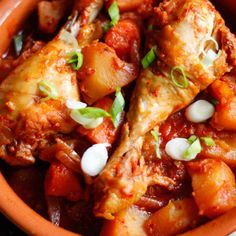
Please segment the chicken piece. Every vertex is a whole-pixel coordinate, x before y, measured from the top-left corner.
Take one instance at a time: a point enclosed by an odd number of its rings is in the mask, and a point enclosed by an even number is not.
[[[88,6],[81,10],[79,14],[76,8],[66,24],[56,37],[38,52],[26,60],[21,64],[11,73],[7,77],[0,85],[0,145],[0,157],[12,165],[22,165],[34,163],[33,151],[35,150],[40,142],[46,143],[48,138],[59,133],[68,133],[72,131],[76,124],[69,116],[69,111],[65,104],[68,99],[79,100],[79,92],[76,77],[76,73],[67,62],[69,58],[69,54],[79,48],[77,41],[74,37],[77,35],[82,22],[88,25],[96,16],[103,3],[102,0],[92,0]],[[43,102],[39,86],[40,81],[51,84],[59,95],[56,99],[49,99]],[[92,16],[83,19],[83,11],[90,12]]]
[[[127,207],[136,201],[143,195],[150,184],[159,184],[163,177],[160,173],[151,171],[148,165],[142,157],[141,149],[145,134],[156,126],[160,124],[171,114],[188,105],[200,91],[204,89],[209,85],[217,78],[221,76],[232,69],[236,62],[236,40],[225,25],[223,20],[210,2],[203,0],[172,0],[163,2],[159,8],[155,9],[155,18],[159,25],[159,29],[153,32],[153,41],[157,44],[157,48],[159,59],[157,63],[159,72],[154,72],[150,68],[142,71],[135,88],[127,117],[127,121],[124,126],[120,144],[111,157],[107,165],[96,180],[94,185],[96,194],[95,215],[104,217],[108,219],[112,219],[115,213]],[[177,66],[181,66],[189,79],[189,83],[187,88],[180,88],[175,85],[171,79],[171,68]],[[202,61],[203,54],[206,54],[215,45],[211,42],[217,41],[221,51],[209,67],[206,67]],[[207,52],[201,52],[206,49]]]

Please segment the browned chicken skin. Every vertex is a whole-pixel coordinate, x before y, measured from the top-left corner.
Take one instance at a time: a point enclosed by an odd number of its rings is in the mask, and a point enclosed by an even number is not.
[[[75,7],[74,11],[63,28],[56,37],[38,52],[26,60],[7,76],[0,85],[0,158],[12,165],[26,165],[34,163],[34,151],[39,144],[42,145],[48,142],[53,134],[56,138],[59,133],[70,133],[77,124],[70,118],[68,109],[65,102],[70,99],[78,100],[80,99],[76,76],[76,72],[68,63],[71,53],[78,49],[77,41],[73,37],[77,35],[80,28],[84,25],[91,23],[97,15],[103,4],[103,0],[90,0],[86,6]],[[42,102],[41,98],[45,97],[39,89],[39,83],[42,81],[49,83],[54,87],[58,94],[58,99],[50,99]]]
[[[95,214],[109,219],[113,218],[115,213],[127,207],[135,202],[145,193],[148,186],[155,184],[166,186],[173,183],[170,179],[163,177],[159,169],[154,169],[147,164],[141,152],[146,133],[161,123],[171,114],[188,105],[200,91],[204,89],[215,80],[231,70],[236,64],[236,42],[235,38],[226,27],[222,18],[209,1],[199,0],[173,0],[169,1],[164,1],[159,8],[155,9],[155,17],[158,24],[158,30],[153,31],[154,36],[159,58],[157,64],[159,72],[155,72],[150,69],[142,71],[135,88],[127,117],[127,121],[123,128],[123,136],[121,137],[120,144],[111,157],[110,161],[94,183],[96,195]],[[180,88],[173,84],[170,74],[171,68],[176,66],[181,66],[184,70],[189,80],[189,84],[186,89]],[[215,51],[215,40],[219,46],[218,56],[209,67],[205,66],[202,62],[204,54],[210,49]]]

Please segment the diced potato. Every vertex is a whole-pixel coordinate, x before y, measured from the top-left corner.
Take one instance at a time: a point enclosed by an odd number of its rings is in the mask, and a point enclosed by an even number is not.
[[[230,135],[222,137],[219,139],[214,139],[215,143],[215,145],[211,146],[204,145],[204,149],[203,147],[201,154],[199,156],[202,158],[207,159],[205,158],[217,159],[221,160],[227,164],[230,168],[236,169],[236,134],[231,134],[233,135],[228,134]]]
[[[116,215],[114,220],[105,220],[100,236],[145,236],[147,235],[144,230],[143,226],[145,221],[149,216],[150,215],[146,212],[141,210],[134,206],[133,206],[128,209],[124,210],[120,212]]]
[[[217,105],[216,106],[216,111],[211,121],[211,125],[218,129],[232,130],[236,130],[236,112],[235,108],[236,104],[236,85],[235,81],[236,77],[236,71],[234,71],[229,74],[225,75],[224,77],[220,79],[215,81],[210,87],[212,93],[214,97],[218,100],[219,104]]]
[[[236,205],[236,201],[235,176],[231,170],[223,161],[211,159],[205,159],[197,161],[188,163],[187,166],[188,171],[192,179],[193,195],[200,211],[199,213],[208,217],[213,218],[224,213]]]
[[[50,2],[48,1],[40,1],[38,4],[39,27],[40,30],[45,33],[51,33],[55,32],[60,21],[63,18],[66,11],[68,5],[69,5],[67,1],[65,0],[54,0]]]
[[[196,226],[200,218],[198,214],[198,209],[195,202],[192,198],[185,198],[185,199],[173,201],[170,201],[168,205],[162,208],[156,212],[146,221],[145,226],[146,230],[150,236],[154,235],[157,236],[167,236],[176,235],[186,231]]]
[[[128,84],[136,78],[137,72],[134,66],[119,59],[114,50],[105,44],[103,43],[93,43],[82,50],[84,57],[83,65],[78,73],[80,89],[83,95],[84,100],[89,104],[91,104],[103,97],[115,91],[117,87],[122,87]]]
[[[211,121],[211,124],[215,127],[220,129],[233,130],[235,131],[236,129],[236,111],[235,106],[236,108],[236,96],[231,100],[229,101],[225,104],[221,104],[217,105],[215,114],[214,115]]]

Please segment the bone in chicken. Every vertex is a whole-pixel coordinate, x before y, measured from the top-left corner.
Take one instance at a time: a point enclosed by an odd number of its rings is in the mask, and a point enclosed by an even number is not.
[[[0,157],[12,165],[26,165],[34,163],[35,159],[33,155],[34,150],[36,149],[40,142],[46,143],[50,136],[59,133],[68,133],[72,131],[76,124],[69,116],[69,111],[65,104],[68,99],[80,100],[79,92],[77,84],[76,73],[67,62],[68,56],[78,48],[77,42],[75,38],[82,26],[91,23],[96,17],[103,4],[103,0],[86,1],[87,5],[82,6],[76,2],[74,10],[66,24],[56,37],[41,50],[17,67],[0,85],[0,98],[1,102],[0,109]],[[39,81],[45,81],[53,85],[58,94],[57,100],[51,99],[44,102],[40,102],[42,97],[39,90]]]
[[[225,25],[222,18],[209,1],[201,0],[173,0],[169,1],[164,1],[155,11],[154,16],[156,20],[158,29],[153,31],[154,38],[158,53],[157,72],[151,68],[142,71],[135,88],[127,117],[127,121],[124,125],[123,129],[123,133],[120,144],[111,157],[109,162],[103,171],[97,178],[94,185],[96,195],[95,214],[109,219],[113,218],[114,214],[136,202],[146,191],[148,186],[155,184],[163,185],[168,184],[158,170],[150,172],[150,168],[143,157],[141,151],[145,135],[148,132],[157,125],[162,123],[169,115],[187,106],[195,98],[198,93],[209,85],[215,80],[231,70],[236,64],[236,41],[233,35]],[[186,89],[180,88],[173,84],[170,74],[171,68],[176,66],[181,66],[185,72],[190,83]],[[204,55],[210,50],[218,50],[218,56],[209,67],[203,64]]]

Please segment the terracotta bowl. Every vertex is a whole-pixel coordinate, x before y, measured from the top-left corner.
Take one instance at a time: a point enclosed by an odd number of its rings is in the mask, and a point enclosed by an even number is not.
[[[78,236],[78,234],[73,233],[62,228],[55,226],[35,212],[18,197],[7,183],[0,171],[0,211],[21,229],[30,235],[43,236],[49,236],[53,235],[62,236]],[[1,37],[0,46],[0,57],[7,48],[12,37],[17,32],[15,32],[21,25],[26,17],[27,17],[37,4],[38,0],[0,0],[0,33]],[[236,207],[230,211],[216,219],[189,232],[182,234],[182,236],[225,236],[236,230]],[[236,7],[235,0],[224,0],[225,7],[230,7],[232,12],[236,15]],[[12,29],[10,25],[17,25],[16,29]]]

